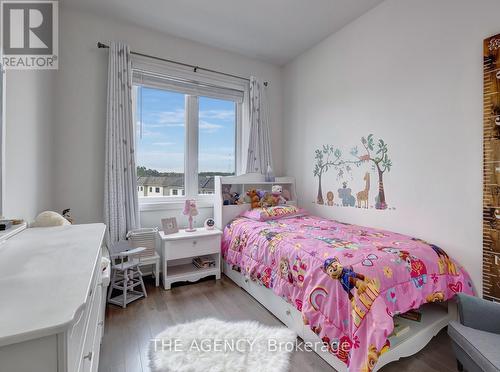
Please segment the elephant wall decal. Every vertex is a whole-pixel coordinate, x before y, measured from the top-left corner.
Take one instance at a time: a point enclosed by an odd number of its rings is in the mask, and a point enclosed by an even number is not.
[[[342,201],[342,206],[349,206],[354,207],[355,205],[355,198],[352,194],[352,192],[351,188],[348,188],[346,182],[343,182],[343,187],[338,189],[338,193],[339,197]]]

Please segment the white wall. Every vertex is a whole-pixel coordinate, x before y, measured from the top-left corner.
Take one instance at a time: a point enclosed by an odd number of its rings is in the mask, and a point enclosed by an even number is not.
[[[31,222],[39,212],[52,207],[53,162],[52,139],[53,122],[54,82],[55,71],[19,71],[7,70],[6,75],[6,111],[5,170],[6,182],[4,215],[9,218],[21,218]]]
[[[58,209],[71,207],[73,215],[78,223],[101,221],[103,198],[106,98],[107,50],[95,48],[97,41],[121,40],[127,42],[133,50],[157,56],[181,61],[244,76],[255,75],[270,81],[269,91],[271,112],[272,132],[276,173],[280,174],[283,168],[282,149],[282,104],[281,69],[275,66],[178,38],[141,28],[122,22],[79,11],[63,9],[60,16],[60,59],[57,80],[58,101],[55,133],[56,169],[54,194],[55,204]],[[177,211],[149,212],[143,216],[143,225],[160,224],[160,218],[172,215],[177,216]],[[211,211],[204,213],[211,215]]]
[[[500,32],[500,2],[493,0],[388,0],[302,55],[284,68],[284,131],[285,139],[284,156],[286,173],[297,177],[301,203],[318,214],[362,225],[377,226],[423,238],[443,247],[469,270],[477,289],[481,291],[482,235],[482,44],[484,38]],[[383,137],[388,145],[394,168],[386,175],[386,192],[389,204],[397,209],[384,211],[312,205],[316,197],[317,181],[313,176],[314,150],[325,143],[338,144],[347,149],[359,143],[360,136],[371,133]],[[339,187],[332,170],[323,183],[324,192]],[[355,193],[364,187],[357,174],[352,182]],[[377,184],[373,173],[371,187],[371,206],[376,193]]]

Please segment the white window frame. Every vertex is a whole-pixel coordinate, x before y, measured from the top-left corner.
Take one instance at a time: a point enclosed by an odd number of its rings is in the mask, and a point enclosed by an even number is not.
[[[147,197],[139,197],[139,207],[140,211],[171,209],[182,207],[186,199],[195,199],[199,207],[212,207],[215,199],[215,194],[198,194],[199,184],[198,180],[199,122],[199,101],[198,96],[186,95],[185,109],[186,113],[184,171],[184,196],[181,191],[175,196]],[[145,71],[166,76],[218,86],[224,88],[242,90],[244,98],[242,103],[235,102],[235,129],[235,171],[238,176],[243,172],[246,153],[243,149],[244,145],[243,136],[249,130],[245,130],[248,125],[248,103],[249,89],[248,82],[241,79],[232,78],[208,73],[198,72],[156,61],[139,56],[133,56],[132,63],[134,69]],[[148,86],[142,82],[134,80],[132,84]],[[160,85],[150,87],[161,89]],[[136,102],[135,89],[134,90],[134,103]],[[176,91],[170,88],[164,89],[171,91]],[[135,111],[132,115],[135,119]],[[133,109],[135,110],[135,103]]]

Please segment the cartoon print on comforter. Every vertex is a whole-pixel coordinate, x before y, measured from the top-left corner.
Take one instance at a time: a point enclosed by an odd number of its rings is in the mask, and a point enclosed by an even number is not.
[[[374,367],[380,354],[390,347],[387,339],[393,328],[392,316],[414,309],[427,302],[444,301],[454,296],[458,292],[473,293],[470,276],[439,247],[418,239],[391,232],[341,223],[312,216],[301,216],[271,221],[260,222],[244,218],[235,219],[225,227],[222,245],[223,256],[228,264],[239,267],[243,274],[271,289],[301,311],[304,321],[321,339],[328,346],[328,350],[348,366],[350,371],[370,372]]]

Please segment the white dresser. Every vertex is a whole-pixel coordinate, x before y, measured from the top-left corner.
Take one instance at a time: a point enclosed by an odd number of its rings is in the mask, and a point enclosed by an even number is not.
[[[0,243],[0,371],[17,372],[80,372],[97,371],[101,339],[104,326],[104,313],[107,281],[105,276],[109,274],[101,269],[101,246],[105,231],[105,224],[88,224],[42,228],[33,228],[25,230]]]

